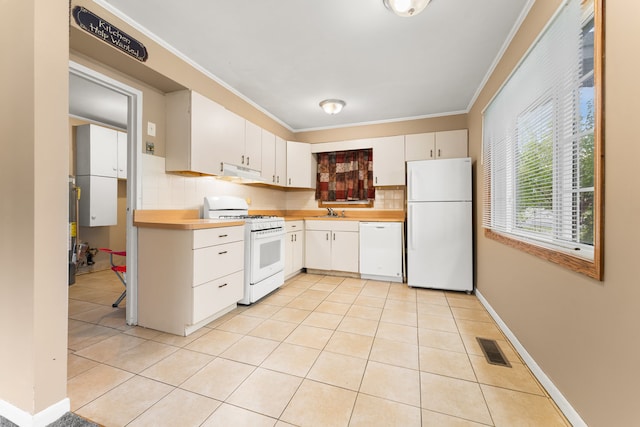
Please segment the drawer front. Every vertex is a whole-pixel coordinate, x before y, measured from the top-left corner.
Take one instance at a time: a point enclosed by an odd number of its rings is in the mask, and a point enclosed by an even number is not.
[[[243,269],[244,265],[244,240],[223,245],[212,246],[193,250],[194,261],[193,280],[192,286],[196,286]]]
[[[359,232],[359,221],[347,221],[335,220],[331,220],[331,231],[340,231]]]
[[[228,306],[235,303],[244,297],[244,290],[243,286],[244,274],[243,270],[214,280],[193,288],[193,305],[192,324],[199,322]]]
[[[302,220],[297,220],[293,221],[287,221],[285,222],[285,226],[286,232],[290,232],[299,231],[304,229],[304,225]]]
[[[237,226],[233,227],[224,227],[198,230],[194,230],[193,241],[193,249],[196,249],[238,241],[244,239],[244,226]]]
[[[322,220],[305,220],[305,230],[322,231],[331,230],[329,220],[326,221]]]

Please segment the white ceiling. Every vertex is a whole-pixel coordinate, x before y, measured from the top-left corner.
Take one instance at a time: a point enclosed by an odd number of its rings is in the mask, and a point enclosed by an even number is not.
[[[132,25],[174,51],[293,131],[338,127],[356,124],[453,114],[467,111],[503,48],[532,0],[433,0],[421,14],[410,18],[401,18],[388,11],[381,0],[135,0],[93,0]],[[325,98],[340,98],[348,103],[343,112],[335,116],[326,115],[317,104]]]

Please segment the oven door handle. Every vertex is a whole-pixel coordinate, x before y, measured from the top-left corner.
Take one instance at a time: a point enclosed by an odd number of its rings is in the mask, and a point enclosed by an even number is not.
[[[274,229],[256,231],[252,232],[253,237],[256,239],[277,238],[285,235],[284,228],[280,229],[277,229],[275,232]]]

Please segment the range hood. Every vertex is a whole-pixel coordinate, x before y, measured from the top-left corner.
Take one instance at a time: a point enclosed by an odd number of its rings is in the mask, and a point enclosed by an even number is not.
[[[232,164],[223,163],[222,173],[217,177],[220,179],[234,182],[245,183],[262,183],[266,180],[261,176],[260,171]]]

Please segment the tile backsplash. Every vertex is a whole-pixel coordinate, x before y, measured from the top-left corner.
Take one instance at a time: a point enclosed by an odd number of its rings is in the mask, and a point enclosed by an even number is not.
[[[405,199],[405,192],[404,187],[394,187],[392,188],[376,188],[376,198],[374,204],[374,209],[383,210],[400,210],[404,209]],[[309,190],[307,191],[296,191],[287,193],[286,210],[309,210],[318,208],[318,204],[315,198],[315,190]]]
[[[276,189],[258,187],[233,183],[209,177],[187,177],[179,175],[165,173],[165,158],[157,156],[142,154],[142,209],[198,209],[202,207],[204,197],[214,195],[231,195],[250,200],[250,209],[260,209],[264,210],[281,209],[286,205],[286,193]]]
[[[284,191],[275,189],[234,183],[209,177],[189,177],[165,173],[165,157],[142,154],[142,209],[198,209],[202,207],[204,197],[214,195],[231,195],[250,200],[250,209],[269,210],[273,209],[302,210],[309,210],[318,208],[314,190]],[[374,209],[385,210],[403,210],[405,202],[405,187],[399,186],[387,188],[377,188]]]

